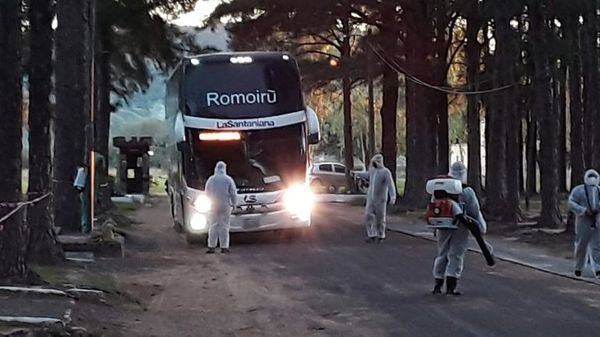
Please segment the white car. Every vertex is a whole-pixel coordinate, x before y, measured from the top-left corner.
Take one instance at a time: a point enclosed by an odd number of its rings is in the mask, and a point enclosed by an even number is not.
[[[309,176],[310,186],[314,193],[334,193],[339,192],[342,187],[347,191],[348,191],[346,184],[345,176],[346,168],[343,164],[335,162],[322,162],[318,163],[314,163],[310,169]],[[361,191],[364,187],[364,183],[368,188],[368,176],[365,171],[351,171],[350,173],[355,183]],[[365,176],[367,177],[365,182]]]

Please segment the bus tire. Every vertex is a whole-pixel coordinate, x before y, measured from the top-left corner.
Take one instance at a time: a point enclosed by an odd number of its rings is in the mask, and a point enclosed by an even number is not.
[[[184,232],[184,228],[182,224],[179,221],[175,220],[173,222],[173,227],[176,232],[180,234]]]
[[[295,241],[302,241],[307,235],[309,228],[294,228],[292,229],[288,229],[287,232],[287,239],[292,242]]]
[[[205,234],[193,234],[186,232],[185,234],[185,238],[188,245],[195,245],[203,243],[206,243],[207,238]]]

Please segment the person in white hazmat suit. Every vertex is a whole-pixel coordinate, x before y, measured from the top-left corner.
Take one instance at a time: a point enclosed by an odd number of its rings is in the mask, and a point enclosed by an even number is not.
[[[588,170],[584,176],[584,184],[575,187],[569,196],[568,203],[570,210],[576,215],[575,226],[575,275],[579,277],[589,255],[592,270],[597,278],[600,278],[600,231],[597,226],[600,226],[600,176],[598,172],[594,170]]]
[[[366,240],[367,243],[381,242],[386,236],[386,214],[388,200],[391,205],[395,204],[396,198],[396,187],[390,170],[384,166],[383,157],[381,154],[376,154],[371,160],[369,171],[369,186],[367,194],[366,211],[366,230],[368,238]]]
[[[208,236],[208,248],[207,253],[211,254],[214,253],[218,242],[222,253],[229,253],[229,243],[230,239],[229,234],[230,220],[232,209],[236,206],[237,198],[237,189],[234,181],[226,172],[226,164],[220,160],[215,167],[215,173],[207,180],[205,189],[207,196],[211,202],[211,206],[209,211],[208,218],[209,229]]]
[[[438,252],[434,262],[433,271],[433,275],[435,279],[435,285],[432,293],[439,294],[446,280],[446,293],[450,295],[460,295],[461,293],[456,290],[457,284],[463,272],[465,254],[468,247],[469,231],[467,227],[459,221],[456,229],[436,229]],[[480,209],[480,205],[475,192],[472,188],[466,185],[466,168],[464,164],[460,162],[456,162],[452,164],[449,174],[451,178],[459,180],[463,183],[463,189],[458,199],[462,209],[456,211],[456,216],[463,214],[477,220],[481,234],[485,234],[487,226]]]

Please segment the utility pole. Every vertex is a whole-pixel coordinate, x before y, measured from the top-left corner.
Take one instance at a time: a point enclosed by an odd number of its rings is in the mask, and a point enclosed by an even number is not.
[[[367,71],[368,93],[368,154],[367,156],[369,160],[375,153],[375,120],[374,97],[373,68],[372,61],[372,51],[369,47],[367,54]],[[370,28],[368,31],[368,37],[370,37],[372,32]]]

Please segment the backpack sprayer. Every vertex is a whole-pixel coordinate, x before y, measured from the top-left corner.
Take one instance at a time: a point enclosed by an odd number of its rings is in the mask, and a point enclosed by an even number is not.
[[[464,213],[464,205],[461,204],[460,199],[463,192],[463,185],[460,181],[447,176],[440,176],[428,181],[426,185],[426,192],[434,197],[427,208],[426,215],[426,220],[430,228],[436,229],[457,230],[459,222],[466,226],[476,240],[488,265],[491,266],[495,265],[495,260],[490,248],[492,247],[484,241],[478,221]]]

